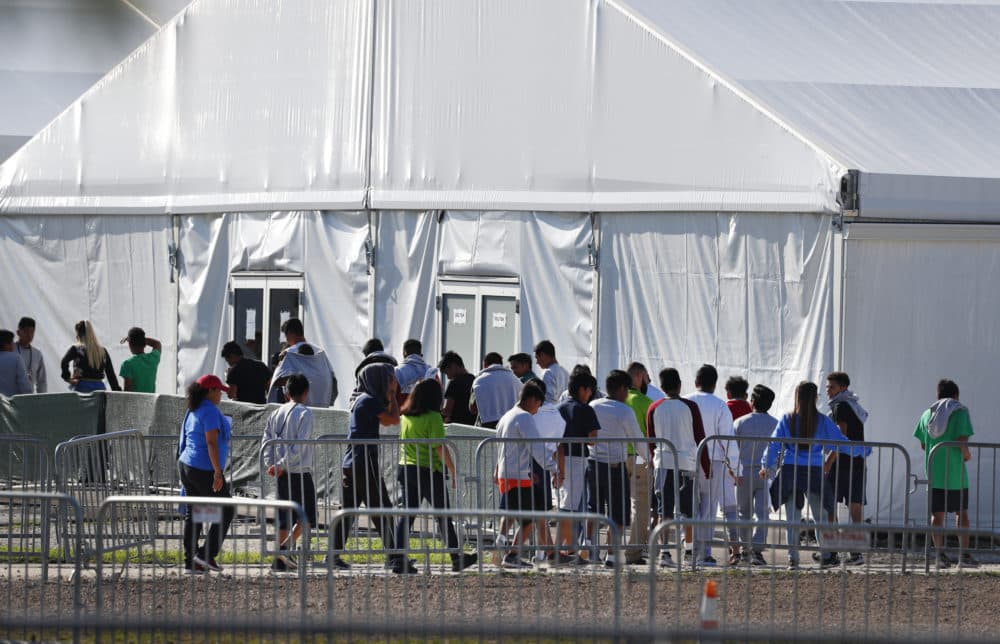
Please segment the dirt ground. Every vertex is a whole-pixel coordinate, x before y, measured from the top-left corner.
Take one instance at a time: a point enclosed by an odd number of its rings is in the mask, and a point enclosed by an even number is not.
[[[657,572],[652,578],[646,568],[625,567],[617,583],[611,571],[597,567],[541,569],[512,573],[486,566],[459,574],[440,572],[401,577],[389,574],[380,566],[357,566],[351,572],[328,575],[316,571],[305,576],[305,620],[299,613],[303,580],[292,574],[273,575],[263,566],[249,566],[220,575],[183,576],[174,568],[148,567],[102,578],[100,617],[120,622],[164,621],[195,629],[200,620],[253,620],[271,626],[264,630],[288,635],[309,622],[363,623],[377,629],[380,624],[427,625],[445,632],[452,624],[475,625],[498,635],[511,625],[543,633],[632,632],[653,628],[658,633],[699,628],[704,581],[715,579],[719,592],[717,616],[721,630],[782,634],[890,637],[995,638],[1000,575],[987,571],[933,573],[865,570],[805,571],[794,573],[769,569],[719,570],[708,572]],[[46,617],[63,624],[72,616],[72,588],[66,579],[44,583],[30,575],[19,579],[0,574],[0,590],[11,599],[0,615]],[[95,616],[98,604],[98,581],[92,570],[81,576],[81,615]],[[3,631],[0,617],[0,638],[18,634]]]

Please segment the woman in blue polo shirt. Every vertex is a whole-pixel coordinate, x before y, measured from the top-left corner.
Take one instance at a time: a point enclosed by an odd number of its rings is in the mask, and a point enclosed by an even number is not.
[[[223,475],[227,463],[231,433],[231,422],[218,408],[223,391],[229,391],[217,376],[208,374],[201,377],[187,388],[188,410],[182,424],[178,454],[178,466],[181,482],[187,496],[208,497],[231,497],[230,488]],[[212,523],[206,543],[198,547],[202,524],[193,520],[191,503],[186,505],[184,529],[184,542],[185,570],[189,573],[201,573],[209,570],[221,572],[222,568],[217,564],[216,559],[235,513],[231,506],[223,507],[222,523]]]
[[[772,504],[776,510],[782,503],[786,510],[789,569],[796,569],[799,563],[797,546],[799,539],[801,512],[796,498],[801,495],[808,501],[813,517],[820,521],[834,510],[833,490],[826,480],[825,473],[840,452],[851,453],[847,439],[829,417],[819,413],[817,407],[818,387],[812,382],[802,382],[796,387],[794,412],[784,415],[772,434],[772,438],[779,439],[769,444],[762,459],[760,477],[766,479],[769,471],[781,459],[781,468],[772,486]],[[828,567],[838,563],[836,555],[822,550],[820,560],[821,567]],[[843,444],[797,443],[794,439],[808,439],[827,440]],[[824,460],[824,449],[830,450],[829,456]]]

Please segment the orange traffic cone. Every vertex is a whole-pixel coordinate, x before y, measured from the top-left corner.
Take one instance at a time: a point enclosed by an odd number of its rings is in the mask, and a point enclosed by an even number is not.
[[[716,582],[712,580],[708,580],[705,585],[701,608],[701,628],[705,630],[717,630],[719,625],[717,617],[718,592]]]

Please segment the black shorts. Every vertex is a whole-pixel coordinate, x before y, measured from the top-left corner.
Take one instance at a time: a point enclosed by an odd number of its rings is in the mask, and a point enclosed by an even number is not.
[[[310,473],[283,473],[277,480],[277,495],[279,500],[288,500],[298,503],[303,509],[310,526],[317,526],[316,509],[316,495],[313,480]],[[279,528],[283,530],[289,529],[297,520],[290,511],[278,511],[277,517]]]
[[[866,459],[862,457],[855,457],[845,454],[838,454],[838,458],[834,462],[828,475],[828,481],[833,490],[835,503],[851,503],[866,504]]]
[[[544,487],[540,485],[533,485],[529,487],[520,487],[512,488],[502,495],[499,502],[499,509],[513,512],[520,511],[542,511],[540,490]],[[526,525],[531,523],[531,519],[521,520],[522,525]]]
[[[607,516],[616,526],[621,527],[630,525],[631,506],[630,483],[627,469],[624,464],[613,465],[595,461],[591,461],[588,466],[588,486],[591,503],[591,511]]]
[[[695,480],[689,473],[679,472],[678,508],[679,512],[675,516],[674,497],[674,471],[657,469],[655,475],[655,490],[658,501],[658,512],[660,520],[666,520],[680,516],[690,518],[694,517],[694,496]]]
[[[931,513],[937,513],[941,512],[948,513],[956,513],[968,510],[969,504],[969,499],[968,488],[945,490],[947,489],[931,488]]]
[[[551,475],[542,468],[536,461],[532,460],[533,472],[536,482],[533,488],[536,494],[535,501],[537,510],[542,511],[549,511],[553,509]]]

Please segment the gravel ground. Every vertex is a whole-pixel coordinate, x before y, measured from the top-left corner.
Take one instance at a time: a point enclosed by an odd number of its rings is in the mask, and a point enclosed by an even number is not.
[[[901,574],[875,568],[828,571],[810,569],[797,573],[766,569],[676,573],[660,571],[656,574],[652,610],[657,631],[697,628],[704,580],[716,579],[720,594],[717,615],[723,630],[750,628],[771,633],[834,634],[904,637],[996,637],[996,598],[1000,589],[1000,575],[992,571]],[[306,614],[309,619],[390,624],[475,624],[496,633],[509,623],[528,628],[556,623],[575,630],[644,628],[650,625],[650,577],[646,568],[629,567],[621,574],[616,624],[615,579],[610,571],[596,567],[541,569],[512,573],[485,566],[481,574],[474,568],[460,574],[441,572],[402,577],[389,574],[380,566],[356,566],[352,571],[329,576],[314,572],[306,576]],[[228,619],[237,624],[241,619],[265,620],[279,633],[302,621],[298,616],[301,582],[296,574],[273,575],[263,566],[248,566],[219,575],[183,576],[174,568],[147,565],[141,569],[132,565],[125,574],[104,576],[101,617],[140,622],[148,619],[173,621],[196,630],[199,620]],[[11,599],[2,614],[70,618],[73,588],[66,578],[44,583],[35,575],[9,569],[0,576],[0,591]],[[84,615],[95,615],[98,585],[94,571],[86,571],[81,580],[81,599]]]

